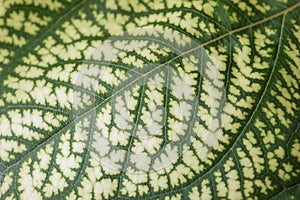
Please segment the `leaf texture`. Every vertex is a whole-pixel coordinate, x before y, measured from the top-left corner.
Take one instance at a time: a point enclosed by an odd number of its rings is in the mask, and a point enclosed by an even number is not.
[[[300,167],[300,57],[299,53],[300,39],[300,1],[288,0],[259,1],[255,0],[196,1],[164,0],[105,1],[101,0],[79,1],[25,1],[2,0],[0,6],[0,199],[271,199],[296,199],[299,193]]]

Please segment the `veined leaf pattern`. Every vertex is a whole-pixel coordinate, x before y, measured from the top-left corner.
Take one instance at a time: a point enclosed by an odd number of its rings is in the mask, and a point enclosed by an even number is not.
[[[299,1],[289,0],[258,1],[254,0],[237,0],[215,1],[206,0],[184,1],[179,0],[89,1],[26,1],[2,0],[0,6],[0,199],[209,199],[235,199],[296,198],[299,193],[300,164],[300,127],[299,123],[300,89],[300,59],[299,54],[300,32]]]

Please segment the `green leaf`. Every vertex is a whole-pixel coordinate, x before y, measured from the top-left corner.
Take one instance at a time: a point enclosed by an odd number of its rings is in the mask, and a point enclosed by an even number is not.
[[[188,1],[174,0],[92,1],[22,1],[6,0],[0,2],[0,199],[213,199],[294,199],[299,196],[300,172],[300,21],[300,3],[296,0],[282,0],[262,1],[252,0],[212,1],[208,0]]]

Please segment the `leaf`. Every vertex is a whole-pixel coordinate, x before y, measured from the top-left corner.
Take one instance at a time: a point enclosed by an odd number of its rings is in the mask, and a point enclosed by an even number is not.
[[[300,167],[300,100],[300,58],[299,54],[300,32],[299,1],[254,1],[182,1],[178,0],[136,1],[16,1],[0,1],[0,179],[0,199],[235,199],[269,199],[296,198],[299,193]]]

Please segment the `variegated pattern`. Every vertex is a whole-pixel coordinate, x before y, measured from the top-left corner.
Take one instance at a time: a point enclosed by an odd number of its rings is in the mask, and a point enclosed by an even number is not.
[[[300,164],[300,17],[300,3],[296,0],[276,0],[268,1],[246,0],[195,0],[191,1],[179,0],[91,0],[87,1],[55,0],[48,1],[12,0],[0,0],[0,199],[206,199],[295,199],[299,196]]]

